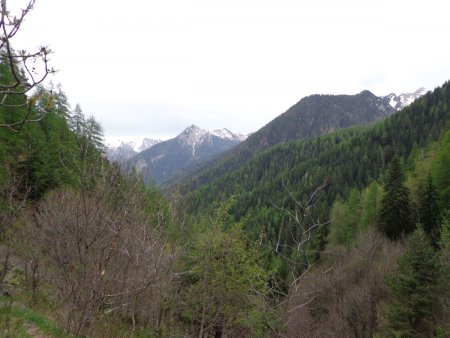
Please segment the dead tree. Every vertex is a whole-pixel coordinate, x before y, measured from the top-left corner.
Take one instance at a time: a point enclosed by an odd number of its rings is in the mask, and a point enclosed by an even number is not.
[[[293,203],[294,207],[289,209],[285,207],[273,206],[288,216],[289,221],[285,224],[280,224],[278,231],[276,243],[266,243],[263,235],[260,240],[260,245],[265,248],[270,250],[276,255],[282,258],[287,268],[289,274],[286,279],[280,278],[276,279],[272,285],[270,295],[267,303],[272,305],[272,316],[278,318],[278,322],[281,323],[281,327],[274,327],[268,323],[271,328],[278,337],[284,337],[283,329],[287,327],[292,316],[290,314],[314,301],[316,294],[319,290],[315,290],[306,294],[302,292],[303,284],[317,273],[327,273],[331,268],[318,272],[313,272],[315,265],[317,264],[316,253],[312,251],[311,246],[315,232],[328,223],[322,221],[314,216],[314,210],[323,195],[326,182],[316,188],[303,202],[297,197],[283,184],[286,191]],[[289,237],[289,241],[282,241],[282,233]]]

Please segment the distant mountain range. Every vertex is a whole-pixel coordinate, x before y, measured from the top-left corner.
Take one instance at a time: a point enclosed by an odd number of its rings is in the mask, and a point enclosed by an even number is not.
[[[120,163],[124,162],[141,152],[163,141],[159,140],[148,138],[136,138],[131,140],[125,141],[121,140],[117,140],[106,142],[106,153],[108,158],[112,161],[116,161]]]
[[[221,129],[210,131],[191,125],[176,137],[172,139],[158,143],[130,158],[126,162],[126,166],[136,168],[138,172],[142,173],[147,184],[151,182],[161,183],[184,171],[188,170],[192,167],[209,159],[233,148],[245,139],[245,135],[233,133],[227,129]]]
[[[165,141],[144,138],[125,141],[108,142],[106,152],[109,159],[120,163],[126,167],[134,167],[143,175],[146,182],[155,182],[159,184],[188,173],[197,172],[195,182],[201,184],[237,168],[261,151],[279,143],[305,139],[355,125],[366,125],[386,117],[403,108],[425,93],[425,88],[420,88],[414,92],[397,95],[393,93],[385,96],[377,96],[367,90],[355,95],[312,95],[304,98],[256,132],[248,136],[233,133],[227,129],[220,129],[211,131],[205,130],[193,125],[187,128],[175,138]],[[208,165],[199,168],[208,161]]]

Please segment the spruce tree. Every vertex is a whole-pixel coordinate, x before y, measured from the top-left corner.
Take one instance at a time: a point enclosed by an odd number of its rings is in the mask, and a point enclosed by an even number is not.
[[[434,250],[422,229],[418,229],[411,237],[410,246],[406,253],[398,259],[398,269],[396,273],[387,278],[387,283],[390,289],[390,298],[386,310],[386,316],[389,322],[388,330],[393,336],[400,337],[428,337],[432,336],[436,326],[435,319],[435,314],[439,313],[439,289],[440,273],[439,254]]]
[[[404,186],[404,180],[405,180],[399,158],[394,158],[389,169],[384,187],[384,195],[381,204],[381,209],[378,222],[380,231],[391,240],[398,240],[404,235],[413,231],[415,226],[412,215],[412,211],[410,205],[409,190]]]
[[[426,185],[422,191],[420,197],[420,222],[422,225],[425,232],[428,236],[435,247],[437,247],[439,242],[439,214],[438,199],[437,192],[433,184],[431,175],[429,175]]]

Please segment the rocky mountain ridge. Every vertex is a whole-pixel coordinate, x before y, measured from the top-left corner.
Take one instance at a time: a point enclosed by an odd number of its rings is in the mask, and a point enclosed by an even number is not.
[[[146,182],[151,182],[162,183],[176,175],[188,170],[192,167],[202,162],[229,150],[233,148],[245,139],[244,135],[234,133],[225,128],[211,131],[202,129],[195,125],[192,125],[188,127],[176,137],[167,141],[163,141],[141,152],[129,159],[126,163],[127,166],[136,168],[138,172],[142,173]]]

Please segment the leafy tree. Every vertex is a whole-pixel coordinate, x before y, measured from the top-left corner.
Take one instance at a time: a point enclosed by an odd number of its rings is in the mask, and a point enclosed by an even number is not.
[[[349,213],[347,204],[343,202],[340,198],[337,198],[333,205],[331,209],[330,216],[330,227],[328,237],[328,242],[332,245],[348,245],[348,224],[347,220]]]
[[[199,337],[210,336],[263,336],[265,324],[263,306],[267,277],[265,272],[262,268],[261,258],[257,251],[246,243],[241,226],[237,224],[225,231],[223,222],[225,219],[222,205],[217,213],[220,222],[200,233],[196,239],[191,250],[182,262],[182,269],[188,270],[182,282],[183,300],[182,318],[193,325]]]
[[[398,259],[398,271],[392,275],[387,277],[387,283],[390,289],[390,300],[387,305],[386,314],[389,323],[388,331],[398,337],[427,337],[432,336],[436,325],[434,318],[434,314],[438,312],[439,287],[440,271],[439,255],[431,245],[423,230],[419,229],[411,236],[410,246],[405,254]]]
[[[381,204],[381,208],[378,222],[380,231],[390,239],[393,240],[398,240],[404,235],[414,231],[414,224],[412,216],[412,211],[410,207],[409,191],[404,185],[404,176],[399,158],[395,157],[392,162],[389,169],[384,187],[384,195]]]
[[[377,182],[372,182],[369,187],[365,189],[362,195],[361,210],[362,208],[360,221],[358,226],[361,232],[371,225],[375,225],[378,212],[379,212],[382,190],[380,186]]]

